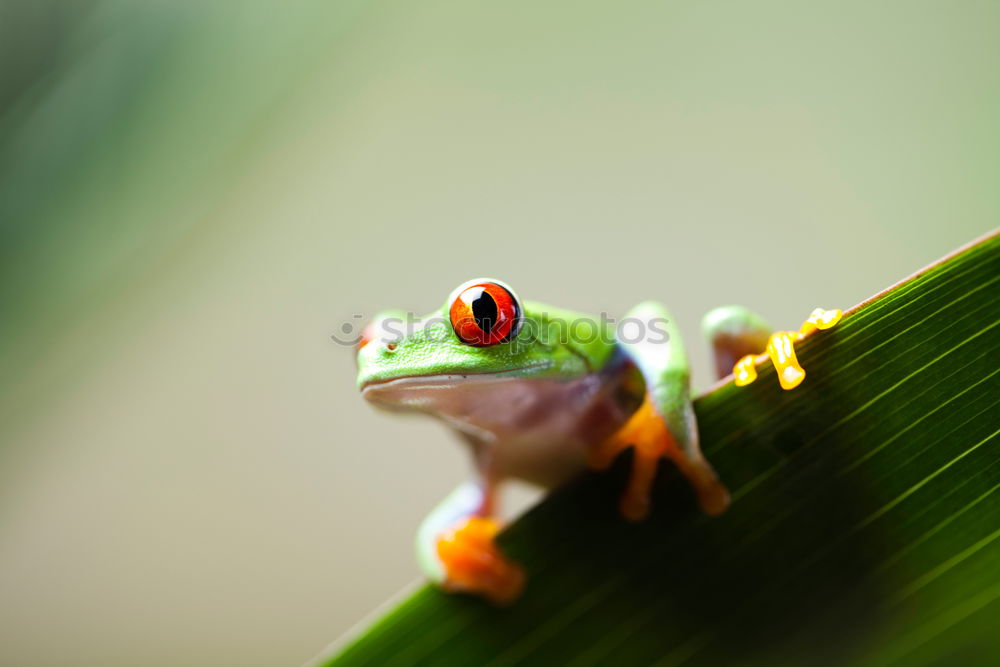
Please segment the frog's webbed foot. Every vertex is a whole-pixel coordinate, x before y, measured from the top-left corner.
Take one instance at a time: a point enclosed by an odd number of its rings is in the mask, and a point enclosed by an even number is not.
[[[775,368],[781,387],[786,390],[794,389],[804,380],[806,373],[797,360],[794,345],[809,333],[834,327],[843,315],[839,309],[827,310],[820,308],[814,310],[798,331],[777,331],[768,335],[768,327],[760,317],[743,308],[730,306],[715,309],[707,315],[703,323],[705,333],[712,343],[719,377],[725,377],[731,370],[736,386],[744,386],[753,382],[757,377],[756,366],[770,359]]]
[[[648,395],[645,402],[619,431],[590,450],[588,460],[592,468],[605,469],[623,449],[634,446],[632,469],[627,487],[620,501],[620,510],[625,518],[632,521],[641,521],[648,515],[651,506],[650,493],[660,459],[665,456],[674,462],[693,487],[702,510],[709,515],[720,515],[729,504],[729,494],[699,450],[696,443],[691,443],[685,448],[680,446]]]
[[[481,517],[469,517],[441,534],[436,541],[437,555],[443,565],[445,575],[441,585],[445,590],[478,594],[497,604],[509,604],[519,596],[524,586],[525,576],[522,568],[503,557],[493,540],[500,527],[499,523],[493,519]]]
[[[504,557],[495,543],[495,538],[501,527],[499,521],[489,517],[493,510],[491,499],[493,492],[492,485],[485,481],[472,481],[461,485],[439,504],[423,522],[417,537],[417,550],[421,568],[430,580],[446,591],[468,593],[482,596],[497,604],[508,604],[517,598],[524,586],[525,576],[521,568]]]

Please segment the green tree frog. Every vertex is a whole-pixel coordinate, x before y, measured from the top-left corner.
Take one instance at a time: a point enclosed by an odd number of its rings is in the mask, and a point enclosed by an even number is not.
[[[381,408],[426,413],[446,423],[470,446],[476,476],[456,489],[429,514],[418,531],[417,552],[422,571],[445,590],[475,593],[502,605],[517,598],[525,581],[521,567],[505,558],[493,541],[499,527],[495,497],[498,484],[506,478],[518,478],[546,487],[558,485],[587,467],[606,468],[625,447],[635,447],[631,476],[619,504],[624,518],[638,522],[650,511],[650,489],[660,458],[669,458],[689,481],[703,511],[713,516],[726,510],[729,493],[700,452],[697,426],[689,389],[689,363],[678,331],[667,309],[653,301],[640,304],[618,323],[520,299],[507,283],[482,277],[458,286],[439,310],[415,322],[401,311],[380,312],[365,329],[357,348],[358,385],[364,398]],[[714,349],[719,375],[726,375],[736,364],[746,377],[754,362],[749,358],[769,345],[769,328],[761,318],[741,307],[718,308],[706,316],[703,328]]]

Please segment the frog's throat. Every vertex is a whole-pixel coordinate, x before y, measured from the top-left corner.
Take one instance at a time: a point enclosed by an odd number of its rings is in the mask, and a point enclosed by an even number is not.
[[[545,486],[557,485],[586,466],[584,452],[591,443],[602,441],[624,424],[640,404],[645,387],[637,368],[627,355],[619,353],[600,370],[567,377],[541,372],[508,371],[501,373],[450,373],[409,376],[362,385],[363,397],[380,408],[426,414],[440,420],[461,434],[477,451],[477,463],[481,473],[495,479],[514,477]]]

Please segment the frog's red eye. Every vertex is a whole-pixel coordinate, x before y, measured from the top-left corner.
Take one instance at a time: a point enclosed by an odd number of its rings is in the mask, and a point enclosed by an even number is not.
[[[450,320],[457,337],[465,344],[482,347],[502,343],[512,339],[517,334],[521,317],[521,308],[513,294],[503,286],[490,282],[483,282],[466,287],[456,296],[450,307]]]

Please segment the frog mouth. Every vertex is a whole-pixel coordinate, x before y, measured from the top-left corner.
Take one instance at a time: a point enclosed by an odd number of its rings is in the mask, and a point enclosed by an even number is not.
[[[419,408],[435,402],[435,396],[440,396],[440,392],[448,392],[461,389],[467,386],[472,390],[499,383],[506,383],[524,379],[522,374],[549,367],[547,362],[498,372],[439,373],[435,374],[405,376],[382,380],[369,380],[360,387],[363,398],[371,402],[387,407],[400,407]]]

